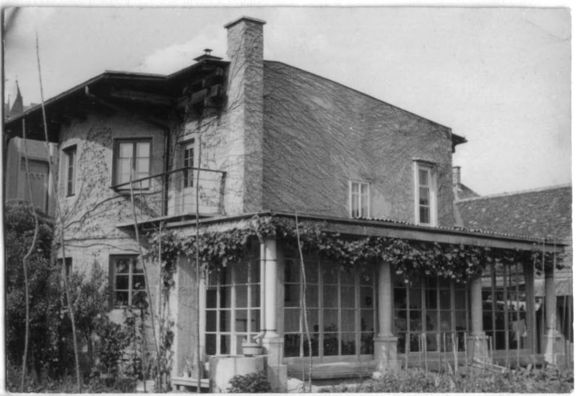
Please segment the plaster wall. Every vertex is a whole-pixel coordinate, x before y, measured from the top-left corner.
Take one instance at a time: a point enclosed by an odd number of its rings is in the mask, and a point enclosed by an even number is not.
[[[410,222],[415,222],[414,195],[414,159],[435,163],[438,188],[438,225],[453,226],[452,157],[451,130],[447,128],[329,80],[281,63],[265,61],[264,66],[264,147],[263,205],[265,209],[291,211],[346,217],[349,215],[349,180],[370,182],[371,196],[371,217],[384,218]]]

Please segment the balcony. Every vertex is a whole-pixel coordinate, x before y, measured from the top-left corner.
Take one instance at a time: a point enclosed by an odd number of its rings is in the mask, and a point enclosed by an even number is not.
[[[223,199],[225,176],[226,172],[208,169],[188,167],[190,168],[182,168],[114,185],[112,189],[125,197],[128,202],[133,205],[137,223],[140,225],[153,224],[161,221],[172,222],[196,218],[196,213],[201,218],[211,217],[223,214]],[[121,219],[122,223],[118,227],[134,226],[134,213],[130,213],[130,221],[126,223],[127,218]]]

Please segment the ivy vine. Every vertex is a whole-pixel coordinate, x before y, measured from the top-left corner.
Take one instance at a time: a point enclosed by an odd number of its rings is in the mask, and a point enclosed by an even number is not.
[[[172,285],[172,275],[176,269],[176,261],[179,256],[195,257],[196,249],[202,266],[209,271],[218,271],[224,267],[243,262],[249,253],[250,242],[256,240],[262,241],[269,237],[275,237],[294,247],[297,247],[297,234],[299,234],[301,247],[304,253],[315,254],[320,258],[333,262],[333,269],[344,270],[358,269],[362,271],[382,261],[388,262],[398,277],[408,284],[423,276],[434,276],[455,281],[459,283],[465,283],[481,274],[485,266],[492,263],[507,264],[533,262],[540,271],[547,265],[552,265],[554,258],[551,252],[543,253],[536,245],[533,251],[521,251],[510,249],[499,249],[457,244],[445,244],[372,236],[355,238],[325,231],[325,223],[306,221],[299,221],[297,226],[295,220],[290,218],[269,216],[255,216],[248,227],[236,228],[226,231],[201,233],[197,245],[195,236],[183,237],[172,231],[164,231],[161,235],[152,233],[150,241],[156,241],[162,237],[162,265],[164,281],[167,287]]]

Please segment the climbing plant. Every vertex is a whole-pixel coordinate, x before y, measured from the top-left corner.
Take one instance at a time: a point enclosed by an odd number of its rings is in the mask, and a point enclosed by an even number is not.
[[[365,268],[382,261],[389,262],[397,276],[409,283],[421,276],[436,276],[462,283],[480,275],[485,265],[494,262],[500,262],[506,265],[518,262],[530,262],[534,259],[538,259],[537,266],[552,265],[554,260],[551,252],[542,253],[536,244],[533,252],[490,248],[458,244],[444,244],[374,236],[355,238],[325,231],[325,222],[299,221],[298,226],[301,247],[305,253],[316,254],[321,258],[331,261],[335,269]],[[277,237],[289,245],[297,246],[296,223],[292,218],[269,216],[255,216],[249,223],[237,228],[215,232],[205,231],[200,234],[196,245],[196,236],[182,237],[173,232],[164,232],[161,255],[167,283],[175,270],[177,257],[182,256],[194,257],[198,245],[200,261],[207,271],[216,271],[231,264],[242,262],[246,258],[250,240],[257,239],[261,241],[268,237]],[[151,240],[157,240],[158,234],[151,234]]]

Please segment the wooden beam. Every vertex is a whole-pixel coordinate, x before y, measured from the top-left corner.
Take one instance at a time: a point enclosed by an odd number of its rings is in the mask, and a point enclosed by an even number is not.
[[[143,103],[154,105],[165,106],[171,106],[173,103],[173,98],[169,96],[165,95],[155,94],[146,92],[127,89],[113,89],[107,94],[112,98],[126,100],[134,102]]]

